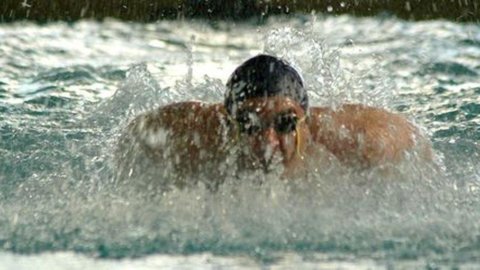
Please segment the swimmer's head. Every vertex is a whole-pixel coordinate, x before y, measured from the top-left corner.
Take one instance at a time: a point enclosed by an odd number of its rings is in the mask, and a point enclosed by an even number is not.
[[[238,107],[245,101],[249,99],[262,97],[285,96],[297,102],[307,114],[308,106],[308,96],[304,87],[302,78],[294,68],[284,61],[276,57],[268,55],[260,54],[246,61],[236,69],[230,77],[227,83],[227,90],[225,94],[225,99],[224,104],[227,111],[230,115],[235,115]]]

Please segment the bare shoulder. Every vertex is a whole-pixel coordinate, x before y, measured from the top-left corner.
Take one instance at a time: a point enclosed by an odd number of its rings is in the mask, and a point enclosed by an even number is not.
[[[119,168],[118,179],[130,179],[131,175],[139,176],[142,180],[139,185],[155,185],[163,181],[168,181],[172,180],[175,185],[180,187],[187,184],[189,177],[194,175],[197,180],[200,173],[210,173],[217,175],[215,164],[224,159],[228,152],[229,132],[228,119],[225,110],[221,104],[211,104],[192,101],[169,104],[136,116],[127,126],[119,138],[116,151],[116,161]],[[168,172],[168,179],[161,178],[164,174]]]
[[[138,116],[129,124],[128,129],[135,136],[142,140],[146,145],[154,148],[163,146],[168,135],[169,138],[178,138],[175,142],[182,141],[189,144],[197,143],[199,145],[206,140],[211,140],[219,129],[224,125],[227,118],[225,110],[221,104],[210,104],[193,101],[168,104],[152,111],[147,112]]]
[[[186,102],[182,102],[174,103],[163,106],[156,109],[139,115],[130,123],[130,127],[134,127],[142,129],[145,127],[155,129],[160,126],[167,127],[167,126],[172,127],[176,125],[186,124],[198,114],[208,110],[213,105],[206,104],[201,102],[193,101]]]
[[[311,108],[310,115],[310,125],[313,135],[317,134],[321,135],[323,131],[328,130],[332,131],[343,130],[357,133],[380,132],[400,132],[411,133],[416,131],[417,129],[407,118],[399,114],[387,111],[386,109],[371,107],[359,104],[347,104],[340,107],[335,110],[330,108],[318,107]]]
[[[318,107],[312,108],[309,122],[313,140],[317,143],[322,144],[341,159],[346,160],[355,159],[366,165],[372,165],[401,160],[405,155],[406,152],[414,150],[417,146],[421,148],[420,152],[428,159],[431,158],[431,149],[427,139],[416,125],[400,114],[391,112],[381,108],[371,107],[359,104],[346,104],[336,110]]]

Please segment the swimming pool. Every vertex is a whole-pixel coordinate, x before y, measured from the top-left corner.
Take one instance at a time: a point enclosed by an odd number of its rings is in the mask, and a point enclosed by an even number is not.
[[[262,25],[251,23],[211,23],[200,21],[165,21],[153,24],[128,23],[119,21],[35,24],[24,22],[0,25],[0,242],[0,269],[50,269],[127,268],[131,269],[182,268],[304,268],[399,269],[458,266],[472,269],[478,266],[480,242],[479,160],[480,82],[480,29],[478,25],[441,21],[409,22],[390,17],[358,18],[347,16],[330,17],[297,15],[289,18],[272,17]],[[114,152],[116,139],[128,120],[140,112],[175,101],[193,99],[214,102],[223,100],[223,86],[234,67],[245,59],[260,52],[269,52],[285,57],[303,74],[313,104],[333,106],[346,102],[359,102],[401,112],[421,126],[430,136],[443,168],[438,170],[416,163],[399,166],[395,179],[384,179],[373,172],[360,175],[342,171],[321,172],[307,182],[293,185],[272,179],[260,187],[248,181],[228,183],[214,195],[202,188],[154,194],[118,185],[115,180]]]

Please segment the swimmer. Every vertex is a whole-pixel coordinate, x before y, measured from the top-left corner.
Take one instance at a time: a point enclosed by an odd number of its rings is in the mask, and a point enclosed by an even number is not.
[[[228,80],[223,104],[209,104],[196,101],[181,102],[167,105],[138,116],[128,125],[128,136],[134,140],[121,143],[135,143],[157,166],[169,166],[182,175],[194,175],[206,171],[221,174],[222,163],[234,161],[238,170],[263,170],[266,174],[274,168],[282,167],[284,177],[295,178],[309,170],[307,163],[322,163],[321,153],[334,157],[339,163],[350,167],[369,168],[398,163],[406,158],[407,154],[416,151],[424,159],[428,160],[432,159],[430,144],[415,125],[402,116],[383,109],[357,104],[346,104],[335,109],[324,107],[309,107],[309,100],[302,78],[295,69],[286,62],[274,56],[260,54],[246,61],[235,70]]]

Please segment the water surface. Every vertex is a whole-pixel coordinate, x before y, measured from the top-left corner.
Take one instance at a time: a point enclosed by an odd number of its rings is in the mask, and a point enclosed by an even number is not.
[[[480,28],[474,24],[460,24],[444,21],[410,22],[384,17],[373,18],[296,16],[288,19],[273,18],[263,25],[174,21],[151,24],[124,23],[119,21],[36,24],[26,23],[0,25],[0,257],[4,269],[27,269],[33,265],[40,269],[115,268],[154,269],[159,267],[214,268],[282,267],[367,269],[384,268],[394,269],[445,266],[478,267],[480,243],[479,161],[480,81]],[[260,52],[274,53],[287,59],[302,72],[314,106],[335,106],[347,102],[358,102],[402,113],[415,122],[429,135],[439,159],[441,170],[415,162],[399,165],[395,177],[385,178],[373,172],[358,174],[343,171],[321,172],[304,183],[283,183],[271,175],[261,187],[249,181],[229,181],[214,195],[202,187],[155,194],[117,185],[114,158],[115,143],[126,123],[140,112],[175,101],[195,99],[219,103],[223,97],[224,83],[237,64]]]

